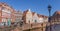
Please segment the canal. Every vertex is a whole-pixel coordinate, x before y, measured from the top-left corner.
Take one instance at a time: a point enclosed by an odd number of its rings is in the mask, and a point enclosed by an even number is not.
[[[54,25],[51,26],[51,31],[60,31],[60,24],[56,24]],[[46,28],[46,31],[50,31],[49,28],[50,30],[50,26]]]

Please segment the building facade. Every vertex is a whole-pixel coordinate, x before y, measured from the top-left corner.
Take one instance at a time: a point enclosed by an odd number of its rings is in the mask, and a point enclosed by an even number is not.
[[[19,10],[20,11],[15,11],[14,16],[15,14],[15,24],[19,24],[17,23],[21,24],[19,23],[24,21],[22,19],[23,12]]]
[[[51,27],[51,31],[60,31],[60,11],[56,11],[50,18],[51,25],[50,23],[51,26],[48,27],[47,30],[48,31],[50,31],[50,27]],[[53,22],[53,26],[52,24]]]
[[[51,15],[51,22],[60,22],[60,11],[56,11],[53,15],[52,17]]]
[[[34,12],[31,12],[31,10],[29,9],[25,11],[23,13],[21,11],[16,11],[16,10],[14,10],[13,8],[5,3],[0,3],[0,26],[10,26],[12,23],[19,22],[23,20],[24,23],[27,23],[25,25],[28,24],[26,27],[23,28],[27,28],[27,26],[32,28],[32,27],[35,27],[36,26],[39,27],[39,24],[40,24],[40,26],[42,26],[42,28],[36,29],[36,31],[39,30],[40,31],[40,29],[42,30],[45,29],[46,24],[44,22],[48,22],[48,17],[47,16],[41,15]],[[14,31],[18,30],[18,29],[15,29]],[[33,23],[37,23],[37,24],[33,24]],[[41,25],[40,23],[42,23]],[[35,28],[34,31],[35,31]],[[34,25],[32,26],[32,25]],[[31,25],[32,24],[32,25]],[[20,27],[20,26],[19,26]],[[43,28],[44,27],[44,28]],[[32,29],[33,30],[33,29]]]
[[[21,20],[22,20],[22,16],[23,12],[21,11],[16,11],[15,14],[16,20],[14,21],[18,21],[17,22]]]
[[[43,15],[38,14],[34,12],[31,12],[30,8],[29,10],[24,11],[23,14],[23,19],[25,23],[39,23],[48,22],[48,17]]]
[[[24,21],[24,23],[32,23],[32,12],[29,10],[31,9],[28,10],[23,12],[23,18],[22,18]]]
[[[5,3],[2,3],[1,1],[0,6],[0,24],[3,25],[10,25],[12,21],[13,23],[15,21],[14,10],[14,9]]]
[[[39,18],[37,14],[37,13],[34,12],[32,13],[33,17],[32,15],[33,18],[32,19],[33,23],[38,23],[39,22]]]
[[[48,17],[43,15],[39,15],[38,13],[39,21],[37,22],[41,23],[48,22]]]

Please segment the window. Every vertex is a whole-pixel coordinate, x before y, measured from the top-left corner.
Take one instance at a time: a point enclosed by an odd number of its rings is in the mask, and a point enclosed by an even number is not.
[[[0,26],[4,26],[4,23],[0,23]]]
[[[2,12],[5,12],[11,14],[10,10],[4,10],[3,8]]]
[[[41,22],[45,22],[43,20],[43,18],[39,18],[40,23]]]
[[[3,7],[2,10],[2,12],[5,12],[11,14],[11,11],[6,9],[6,8]]]
[[[3,7],[2,10],[2,17],[9,17],[10,19],[11,15],[11,11]]]
[[[35,24],[37,21],[38,20],[35,20]]]
[[[7,19],[6,18],[2,18],[2,25],[6,25]]]
[[[29,22],[30,24],[30,19]]]
[[[44,21],[47,22],[48,20],[48,18],[44,18]]]
[[[2,22],[6,22],[8,20],[6,18],[2,18]]]

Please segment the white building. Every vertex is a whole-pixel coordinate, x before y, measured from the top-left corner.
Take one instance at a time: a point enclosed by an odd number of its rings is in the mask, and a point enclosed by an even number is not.
[[[39,22],[39,18],[37,14],[38,13],[33,13],[33,15],[32,13],[33,17],[32,20],[33,18],[33,23],[38,23]]]
[[[30,24],[33,23],[40,23],[47,22],[48,21],[47,17],[48,18],[47,16],[36,14],[38,13],[32,12],[31,13],[30,9],[26,11],[24,11],[23,15],[23,19],[25,23],[29,24],[30,22]]]
[[[48,17],[43,15],[39,15],[39,17],[38,15],[39,19],[38,23],[48,22]]]

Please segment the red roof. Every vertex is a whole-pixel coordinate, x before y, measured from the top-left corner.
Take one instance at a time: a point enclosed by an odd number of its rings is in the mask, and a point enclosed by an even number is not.
[[[32,15],[36,14],[34,13],[36,12],[32,12]]]
[[[57,14],[60,14],[60,11],[56,11]]]

